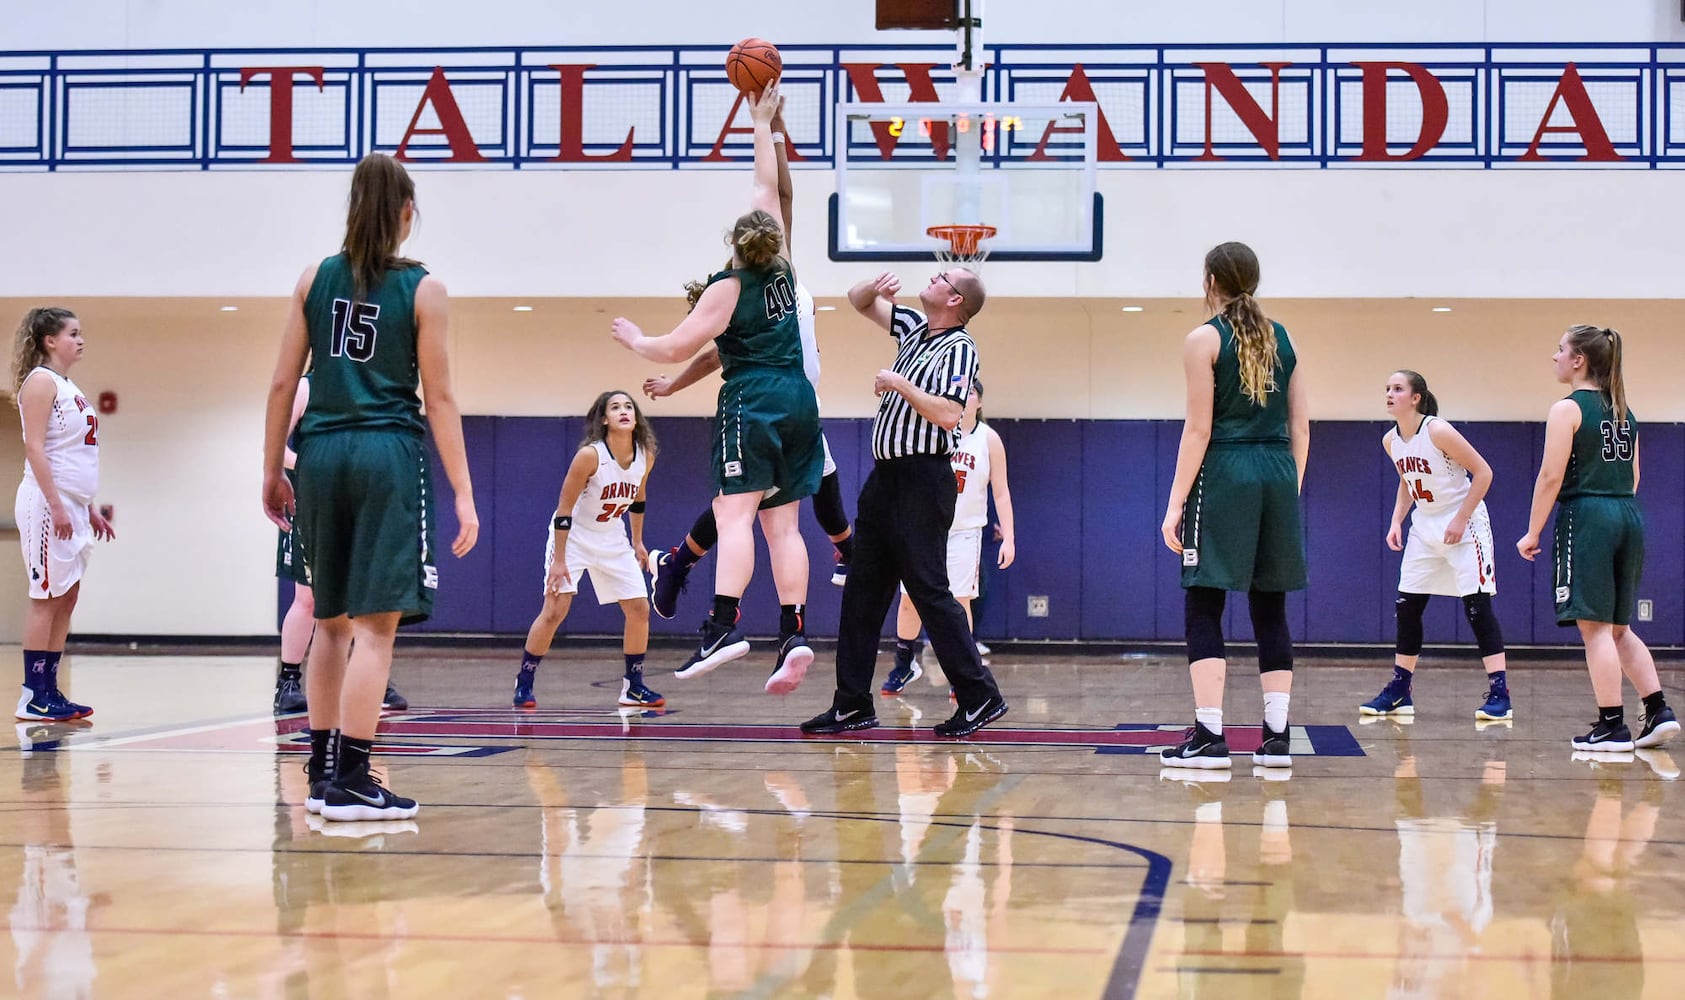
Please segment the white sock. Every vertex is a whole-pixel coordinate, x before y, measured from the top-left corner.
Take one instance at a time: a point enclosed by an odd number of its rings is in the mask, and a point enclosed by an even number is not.
[[[1207,729],[1215,736],[1221,736],[1223,732],[1222,717],[1222,708],[1196,708],[1196,721]]]
[[[1196,807],[1195,816],[1196,823],[1213,823],[1222,824],[1222,802],[1214,801],[1200,804]]]
[[[1280,733],[1286,730],[1290,697],[1290,693],[1282,692],[1265,692],[1263,696],[1264,708],[1264,721],[1271,731]]]
[[[1265,803],[1261,833],[1285,833],[1289,830],[1287,805],[1287,801],[1279,799],[1274,799]]]

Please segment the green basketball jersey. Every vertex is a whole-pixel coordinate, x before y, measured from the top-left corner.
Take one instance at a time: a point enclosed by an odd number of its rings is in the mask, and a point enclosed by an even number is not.
[[[1612,402],[1603,391],[1595,389],[1580,389],[1569,396],[1580,408],[1581,423],[1573,438],[1572,449],[1558,498],[1563,501],[1586,495],[1629,497],[1634,495],[1634,467],[1638,430],[1634,415],[1629,410],[1624,421],[1616,422]]]
[[[1272,322],[1278,357],[1264,405],[1259,405],[1244,393],[1239,361],[1234,344],[1234,329],[1226,318],[1218,315],[1208,322],[1219,330],[1221,347],[1214,367],[1215,384],[1212,442],[1285,444],[1289,441],[1288,426],[1287,386],[1296,365],[1296,356],[1283,325]]]
[[[356,301],[350,260],[343,253],[325,259],[319,267],[304,306],[312,358],[310,399],[297,429],[302,437],[345,429],[393,429],[421,436],[425,430],[418,393],[417,328],[415,320],[415,289],[427,272],[420,265],[388,271],[377,286]]]
[[[765,270],[738,268],[718,272],[709,278],[709,285],[733,275],[740,281],[740,290],[735,309],[725,332],[716,338],[723,376],[729,380],[737,369],[747,367],[802,368],[802,351],[794,276],[787,262],[781,259]]]

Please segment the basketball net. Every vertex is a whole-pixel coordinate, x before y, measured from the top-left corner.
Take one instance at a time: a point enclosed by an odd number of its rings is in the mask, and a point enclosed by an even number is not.
[[[997,227],[983,222],[977,184],[981,171],[980,128],[972,128],[958,135],[955,150],[958,161],[957,173],[962,182],[957,191],[954,222],[926,228],[927,235],[945,242],[933,252],[941,265],[961,264],[977,272],[990,254],[986,241],[998,233]],[[985,71],[982,29],[982,0],[967,0],[958,6],[963,20],[956,33],[957,50],[954,66],[957,96],[962,103],[982,102]]]
[[[927,228],[927,235],[947,242],[946,246],[938,246],[934,252],[937,261],[943,265],[962,264],[977,272],[990,254],[985,241],[995,235],[997,231],[994,226],[982,224],[947,224]]]

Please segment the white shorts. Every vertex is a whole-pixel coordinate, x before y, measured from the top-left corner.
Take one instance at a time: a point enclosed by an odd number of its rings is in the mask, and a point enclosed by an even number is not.
[[[625,600],[645,599],[649,596],[647,581],[628,540],[624,534],[575,529],[569,533],[566,555],[570,580],[564,585],[563,594],[576,594],[582,576],[588,572],[599,603],[604,605]],[[548,530],[543,574],[547,580],[554,558],[554,531]]]
[[[1401,567],[1399,592],[1458,597],[1479,593],[1496,594],[1496,586],[1491,524],[1483,502],[1476,509],[1460,542],[1448,546],[1443,540],[1449,517],[1419,520],[1413,515]]]
[[[86,503],[61,494],[61,499],[74,526],[71,539],[60,539],[54,534],[51,514],[44,494],[36,484],[27,479],[20,483],[16,501],[15,512],[28,580],[28,596],[33,599],[59,598],[82,579],[95,541]]]
[[[821,437],[823,452],[823,465],[822,476],[828,477],[838,470],[827,441],[822,432]]]
[[[950,592],[955,598],[965,600],[975,599],[979,592],[980,565],[982,528],[953,530],[948,534],[947,557],[947,568]],[[905,594],[904,585],[900,591]]]

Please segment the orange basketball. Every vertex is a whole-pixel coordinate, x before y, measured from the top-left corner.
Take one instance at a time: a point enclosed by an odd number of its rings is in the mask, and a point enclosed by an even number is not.
[[[762,39],[752,37],[739,42],[731,49],[726,61],[726,68],[729,80],[741,93],[757,93],[778,79],[782,69],[782,60],[779,52],[772,44]]]

